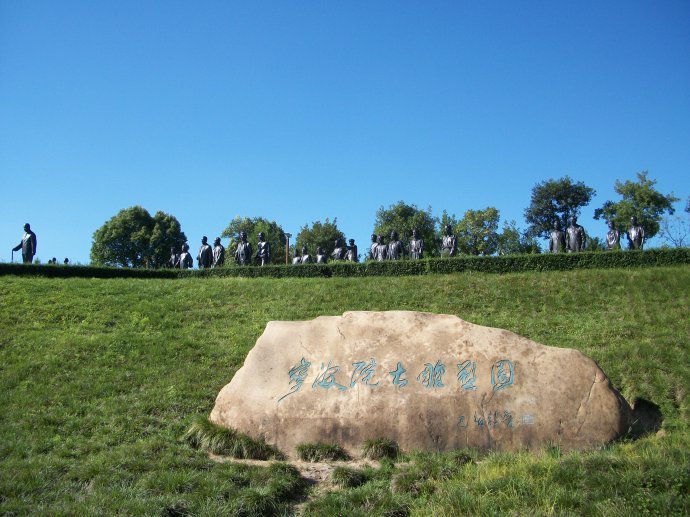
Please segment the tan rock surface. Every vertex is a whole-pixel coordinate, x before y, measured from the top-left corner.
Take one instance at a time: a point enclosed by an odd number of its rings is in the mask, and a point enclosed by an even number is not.
[[[448,450],[471,447],[512,450],[558,444],[565,449],[590,447],[610,441],[629,430],[631,409],[595,362],[578,351],[541,345],[508,331],[471,324],[454,316],[404,311],[381,312],[348,312],[341,316],[322,316],[310,321],[270,322],[232,381],[220,391],[210,418],[212,422],[237,429],[255,438],[262,437],[293,458],[295,445],[305,442],[338,443],[355,457],[366,439],[385,437],[397,441],[402,449]]]

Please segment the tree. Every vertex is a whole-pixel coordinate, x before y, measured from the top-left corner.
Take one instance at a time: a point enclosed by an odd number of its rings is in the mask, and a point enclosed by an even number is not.
[[[129,267],[163,267],[169,259],[171,246],[179,247],[187,240],[178,221],[174,216],[159,211],[153,218],[148,211],[139,205],[121,210],[94,233],[91,251],[91,262],[98,265]]]
[[[258,241],[258,234],[262,231],[265,235],[265,240],[270,244],[271,252],[271,259],[270,263],[277,264],[284,264],[284,248],[286,239],[285,234],[281,226],[274,221],[270,221],[261,217],[251,218],[238,216],[233,219],[222,233],[222,237],[228,238],[231,240],[227,246],[226,263],[232,264],[234,260],[227,260],[228,256],[233,257],[240,239],[240,232],[245,231],[255,253]]]
[[[386,209],[382,206],[378,209],[374,226],[374,233],[383,235],[388,242],[391,232],[396,230],[406,249],[409,249],[409,242],[413,229],[417,229],[419,237],[423,239],[425,246],[425,256],[438,254],[438,244],[436,238],[436,227],[437,219],[431,215],[431,206],[425,210],[419,209],[414,205],[408,205],[402,200]]]
[[[158,210],[153,217],[153,227],[150,239],[151,258],[150,267],[159,268],[164,267],[169,264],[170,256],[170,249],[174,248],[178,254],[182,246],[187,240],[185,235],[181,230],[180,222],[173,216]]]
[[[672,218],[670,217],[664,217],[661,222],[660,231],[660,235],[668,245],[675,247],[684,247],[688,242],[688,235],[690,235],[690,216],[686,214],[690,214],[690,197],[689,195],[684,210],[686,216],[678,215]]]
[[[498,234],[497,245],[497,251],[499,255],[508,255],[526,253],[540,253],[541,249],[535,237],[529,236],[526,232],[522,232],[517,226],[515,220],[504,222],[502,232]]]
[[[552,179],[539,183],[533,187],[530,206],[525,210],[525,218],[528,224],[527,232],[529,236],[536,237],[548,238],[554,221],[558,220],[561,227],[565,228],[570,217],[578,217],[582,207],[588,205],[595,194],[595,190],[587,186],[582,182],[575,183],[569,176],[556,180]]]
[[[646,240],[659,233],[661,217],[665,212],[672,216],[675,211],[672,204],[680,200],[672,194],[663,195],[654,188],[656,181],[648,178],[648,171],[637,173],[637,181],[628,180],[624,182],[617,180],[614,189],[622,198],[619,202],[606,201],[601,208],[595,210],[594,219],[602,218],[608,221],[613,221],[617,228],[628,228],[630,224],[630,218],[636,215],[638,224],[643,227]]]
[[[300,230],[295,241],[296,250],[300,252],[303,246],[307,247],[309,253],[313,256],[315,255],[317,246],[320,246],[326,255],[330,256],[335,248],[335,240],[340,239],[343,246],[345,245],[345,234],[337,228],[337,217],[331,223],[328,217],[324,222],[317,221],[313,222],[311,227],[305,224]]]
[[[492,255],[497,251],[498,245],[498,228],[500,213],[495,207],[488,207],[482,210],[467,210],[462,218],[457,224],[453,230],[456,235],[458,250],[460,253],[472,255]]]

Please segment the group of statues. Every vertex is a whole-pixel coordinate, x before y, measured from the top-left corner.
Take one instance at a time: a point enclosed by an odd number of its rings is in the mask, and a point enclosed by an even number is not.
[[[558,221],[554,221],[552,230],[549,237],[548,251],[551,253],[557,253],[565,251],[569,253],[583,251],[585,250],[586,238],[586,234],[584,229],[581,225],[577,224],[577,218],[573,216],[568,219],[569,225],[565,232],[561,231],[559,225]],[[644,229],[638,223],[637,219],[634,215],[630,221],[630,226],[626,233],[629,249],[642,250],[644,245],[645,240]],[[610,220],[608,224],[609,229],[605,241],[607,250],[615,250],[621,248],[620,241],[621,236],[620,231],[615,228],[615,224]]]
[[[409,252],[400,240],[397,231],[393,230],[390,235],[390,241],[386,244],[383,235],[372,234],[371,237],[370,259],[378,261],[391,260],[398,260],[402,258],[406,255],[413,259],[423,259],[424,245],[423,239],[419,238],[417,230],[415,228],[412,233],[412,237],[409,243]]]
[[[316,249],[316,255],[313,257],[310,255],[306,246],[301,247],[300,253],[296,253],[292,261],[293,265],[313,263],[322,264],[327,263],[329,259],[340,261],[358,262],[358,250],[354,239],[349,239],[347,247],[339,237],[334,243],[334,249],[329,257],[319,245]]]
[[[252,258],[256,258],[257,264],[262,266],[269,263],[271,252],[270,245],[265,239],[265,234],[261,231],[258,236],[257,253],[253,256],[252,246],[247,240],[247,233],[243,231],[240,234],[240,239],[235,254],[235,262],[239,265],[251,265]],[[207,237],[203,236],[196,260],[199,269],[215,268],[222,267],[225,263],[225,248],[221,243],[220,237],[215,238],[213,248],[208,243]],[[182,246],[180,254],[174,247],[171,247],[171,256],[167,265],[173,268],[188,269],[193,267],[194,263],[192,256],[189,251],[189,247],[186,243]]]

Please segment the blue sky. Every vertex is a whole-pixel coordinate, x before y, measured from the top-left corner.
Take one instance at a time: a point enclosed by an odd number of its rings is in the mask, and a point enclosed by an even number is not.
[[[536,182],[569,175],[598,191],[579,219],[592,236],[605,234],[604,223],[592,219],[593,210],[614,198],[614,180],[634,179],[636,172],[647,169],[661,191],[686,199],[690,193],[690,1],[498,1],[190,2],[0,1],[0,261],[10,261],[10,248],[19,242],[26,221],[38,234],[38,256],[44,263],[53,256],[87,264],[93,232],[122,208],[135,205],[176,215],[194,250],[202,235],[218,236],[235,215],[273,218],[294,236],[305,223],[337,217],[339,228],[365,248],[378,208],[403,200],[440,215],[444,209],[460,217],[466,210],[497,206],[504,220],[514,219],[524,228],[523,213]]]

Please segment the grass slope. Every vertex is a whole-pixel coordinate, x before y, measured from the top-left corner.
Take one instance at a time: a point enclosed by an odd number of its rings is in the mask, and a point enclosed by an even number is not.
[[[659,435],[613,444],[599,451],[563,454],[555,448],[539,454],[482,454],[472,451],[450,454],[411,453],[404,465],[386,461],[379,470],[364,472],[360,486],[320,495],[303,507],[306,514],[374,514],[453,515],[465,513],[608,514],[689,513],[690,469],[689,393],[690,367],[689,266],[630,270],[598,270],[500,275],[470,274],[397,278],[265,279],[208,278],[176,280],[0,278],[0,513],[103,514],[289,514],[307,489],[289,464],[264,467],[212,463],[204,452],[191,448],[183,436],[197,414],[209,414],[219,389],[229,381],[269,320],[305,319],[352,310],[416,310],[454,314],[473,323],[504,328],[548,345],[579,349],[596,360],[629,401],[640,396],[659,404],[666,420]]]

